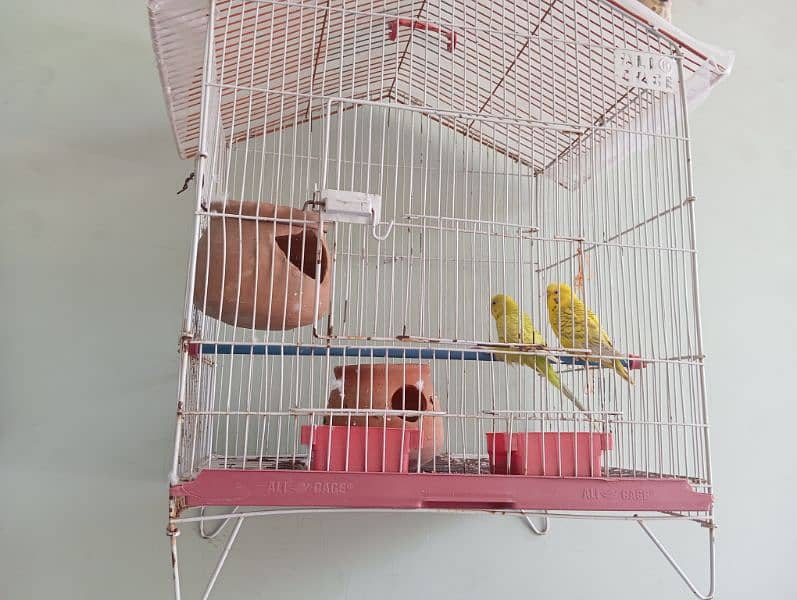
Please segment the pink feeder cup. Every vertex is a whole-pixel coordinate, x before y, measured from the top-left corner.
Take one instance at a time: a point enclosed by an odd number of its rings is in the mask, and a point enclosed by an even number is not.
[[[408,473],[410,452],[418,448],[420,436],[419,430],[388,428],[383,426],[367,427],[318,425],[314,426],[305,425],[301,430],[301,443],[311,447],[311,456],[310,469],[316,471],[357,472],[379,472]]]
[[[510,434],[505,432],[491,432],[486,434],[491,473],[499,474],[565,477],[602,477],[602,453],[613,448],[613,438],[611,433],[585,432],[519,432]]]

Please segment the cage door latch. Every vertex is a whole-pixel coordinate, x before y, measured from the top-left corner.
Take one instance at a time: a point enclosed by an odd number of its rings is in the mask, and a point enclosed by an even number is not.
[[[383,235],[379,233],[380,225],[386,224],[381,222],[381,209],[382,199],[381,195],[353,191],[324,189],[317,192],[314,199],[311,203],[320,209],[324,221],[352,223],[357,223],[370,226],[372,236],[379,241],[387,240],[392,231],[394,222],[386,223],[387,229]]]

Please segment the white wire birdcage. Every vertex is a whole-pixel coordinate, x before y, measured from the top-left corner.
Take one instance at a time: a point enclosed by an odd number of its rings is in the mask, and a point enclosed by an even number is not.
[[[186,298],[169,527],[178,596],[176,533],[180,524],[206,521],[237,522],[207,589],[209,594],[245,517],[296,510],[498,510],[518,514],[635,518],[696,595],[702,595],[642,520],[656,518],[691,519],[709,527],[710,597],[713,593],[713,503],[701,333],[687,108],[697,102],[730,71],[732,56],[696,41],[630,0],[566,0],[555,2],[360,1],[355,3],[248,0],[166,0],[150,3],[153,40],[180,155],[196,160],[196,217]],[[599,318],[606,337],[568,340],[558,293],[571,288]],[[505,317],[491,314],[491,298],[511,296],[540,332],[533,336],[523,318],[511,334]],[[203,511],[209,506],[237,507],[213,518]],[[556,386],[538,375],[552,368]],[[238,506],[264,507],[243,513]]]

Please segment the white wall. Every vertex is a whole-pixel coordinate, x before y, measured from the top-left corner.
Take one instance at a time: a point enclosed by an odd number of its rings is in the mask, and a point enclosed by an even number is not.
[[[0,328],[0,598],[168,598],[171,587],[166,535],[166,481],[174,418],[176,347],[188,244],[190,198],[173,196],[192,166],[176,159],[149,44],[144,2],[51,3],[5,0],[0,41],[0,208]],[[797,10],[789,0],[767,3],[680,0],[674,18],[686,31],[738,51],[737,71],[693,117],[703,293],[719,523],[719,599],[791,598],[797,544],[789,512],[797,487],[791,438],[794,417],[792,366],[797,320],[792,299],[797,292],[792,226],[797,216],[789,176],[795,157],[793,56],[797,47],[792,29]],[[410,596],[452,598],[688,598],[686,590],[634,524],[557,521],[548,538],[531,538],[517,519],[486,516],[290,516],[248,523],[219,583],[218,598],[404,598]],[[185,592],[198,592],[220,548],[185,532],[182,539]],[[701,567],[705,556],[704,537],[697,527],[672,525],[658,528],[692,572]]]

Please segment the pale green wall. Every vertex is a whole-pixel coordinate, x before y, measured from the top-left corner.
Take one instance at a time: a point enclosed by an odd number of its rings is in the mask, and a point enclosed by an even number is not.
[[[190,224],[190,198],[173,196],[192,166],[176,159],[148,37],[145,3],[89,0],[65,3],[4,0],[0,42],[0,307],[0,598],[166,598],[172,592],[166,538],[166,475],[171,452],[178,334]],[[797,329],[793,181],[795,127],[794,106],[795,5],[791,2],[681,2],[675,5],[675,18],[686,31],[739,52],[735,74],[693,116],[704,308],[719,524],[719,600],[791,598],[794,594],[793,565],[797,550],[790,512],[797,489],[792,441],[795,416],[793,366]],[[219,583],[217,598],[458,598],[643,598],[658,600],[689,597],[677,578],[633,524],[557,521],[548,538],[532,539],[517,519],[482,516],[291,516],[248,523]],[[190,530],[181,539],[185,591],[195,597],[219,551],[219,543],[200,543]],[[705,539],[695,526],[658,528],[691,571],[703,564]]]

